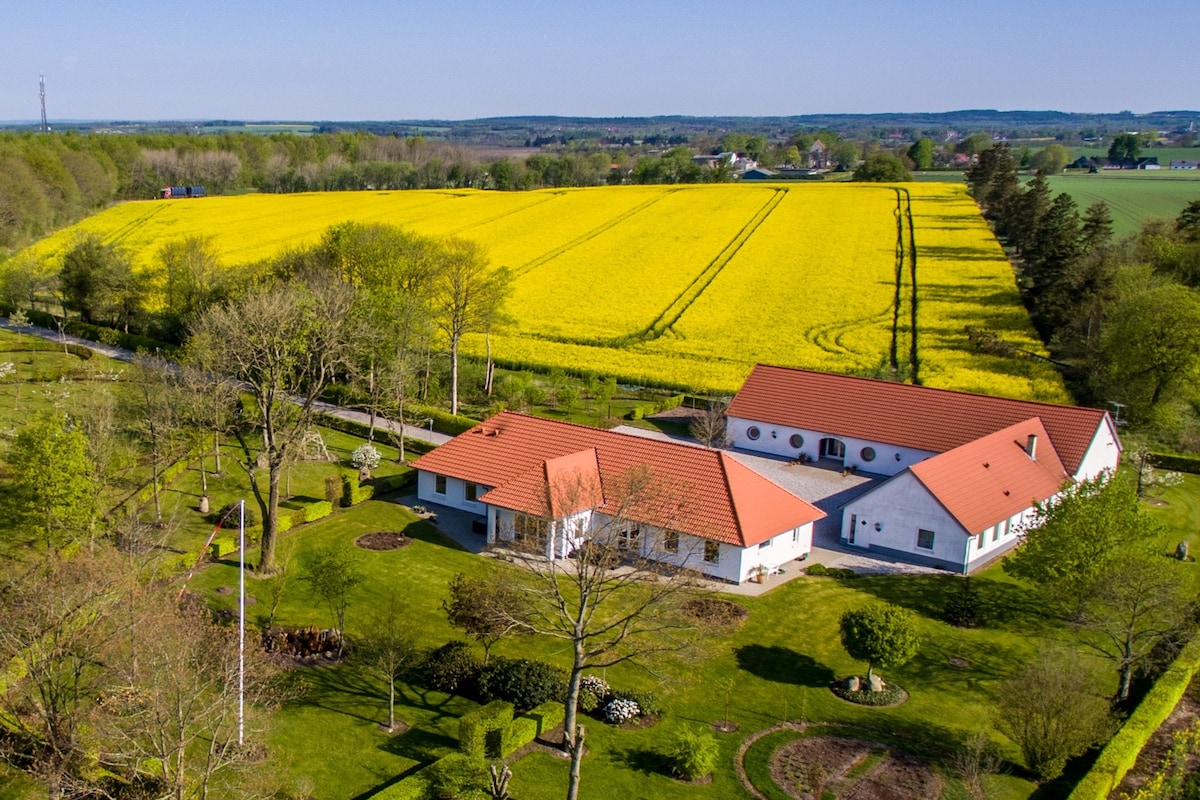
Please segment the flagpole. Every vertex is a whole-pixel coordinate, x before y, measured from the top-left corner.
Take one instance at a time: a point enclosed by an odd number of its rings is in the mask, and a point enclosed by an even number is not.
[[[244,662],[245,640],[245,504],[244,497],[240,502],[239,523],[239,654],[238,677],[238,741],[239,747],[243,745],[244,731]]]

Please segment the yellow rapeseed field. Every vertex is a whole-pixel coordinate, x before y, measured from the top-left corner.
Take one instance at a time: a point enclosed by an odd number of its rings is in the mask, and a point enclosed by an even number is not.
[[[466,190],[265,195],[124,203],[57,234],[30,248],[51,267],[82,231],[128,248],[138,269],[153,275],[157,250],[167,241],[194,234],[211,235],[227,264],[249,263],[315,242],[329,225],[348,220],[396,224],[423,234],[472,238],[486,246],[493,264],[510,267],[516,278],[507,312],[515,322],[492,338],[493,352],[502,363],[612,374],[623,380],[731,394],[756,362],[865,374],[886,371],[893,319],[897,191],[888,185],[806,184],[787,185],[630,186],[506,193]],[[985,327],[1028,352],[1043,352],[1018,297],[1010,264],[962,186],[947,184],[910,184],[918,258],[918,342],[923,384],[1044,400],[1068,399],[1056,371],[1039,359],[982,355],[972,350],[965,327]],[[907,348],[909,282],[905,277],[901,348]],[[467,352],[483,353],[480,336],[464,341]]]

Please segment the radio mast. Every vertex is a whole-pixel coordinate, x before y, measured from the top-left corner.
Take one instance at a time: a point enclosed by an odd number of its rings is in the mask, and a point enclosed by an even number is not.
[[[46,106],[45,97],[46,99],[44,74],[40,76],[40,92],[41,114],[41,131],[45,133],[49,132],[49,126],[47,121]]]

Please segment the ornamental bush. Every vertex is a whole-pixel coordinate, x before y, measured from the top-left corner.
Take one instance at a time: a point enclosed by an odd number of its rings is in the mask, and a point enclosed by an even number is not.
[[[561,670],[544,662],[528,659],[511,659],[499,657],[494,659],[480,670],[478,677],[478,688],[480,699],[485,702],[500,699],[513,703],[518,710],[525,711],[551,700],[561,699],[566,693],[565,678]]]
[[[612,688],[601,678],[589,675],[581,677],[577,704],[577,708],[581,711],[590,714],[596,712],[612,698]]]
[[[623,698],[614,698],[604,706],[602,713],[604,720],[611,724],[620,724],[635,719],[641,715],[641,710],[636,701]]]
[[[369,443],[364,443],[356,448],[352,453],[350,460],[352,465],[358,469],[374,469],[378,467],[381,461],[381,455],[378,449]]]
[[[683,729],[677,733],[665,754],[671,770],[675,776],[684,780],[695,781],[712,773],[716,765],[718,754],[718,746],[715,738],[711,733],[689,729]]]
[[[441,691],[463,695],[472,693],[480,670],[480,663],[471,652],[470,645],[464,641],[451,641],[433,651],[425,660],[420,671],[424,684],[430,688]]]

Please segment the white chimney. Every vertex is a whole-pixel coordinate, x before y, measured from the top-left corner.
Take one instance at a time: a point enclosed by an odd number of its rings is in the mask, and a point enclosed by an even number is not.
[[[1032,460],[1036,460],[1036,451],[1038,438],[1037,434],[1029,434],[1027,440],[1026,451],[1028,455]]]

